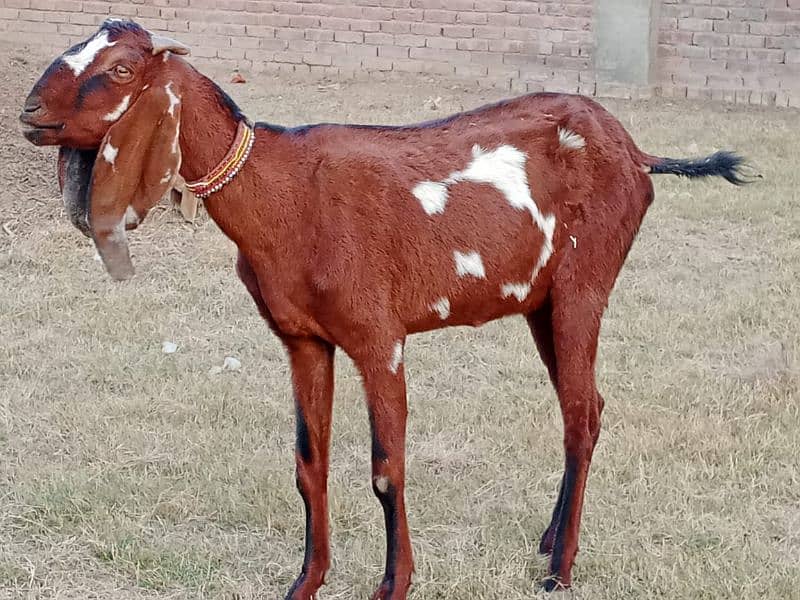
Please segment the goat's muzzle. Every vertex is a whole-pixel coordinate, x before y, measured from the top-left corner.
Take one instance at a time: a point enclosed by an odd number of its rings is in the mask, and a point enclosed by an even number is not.
[[[41,99],[37,93],[31,93],[27,98],[22,111],[18,117],[23,126],[22,134],[27,140],[36,145],[51,145],[55,143],[55,134],[64,128],[64,124],[60,123],[46,122],[46,110],[43,110]]]

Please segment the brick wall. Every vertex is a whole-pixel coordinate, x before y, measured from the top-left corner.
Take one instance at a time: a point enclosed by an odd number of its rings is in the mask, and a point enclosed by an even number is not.
[[[130,2],[91,0],[0,0],[0,41],[39,46],[54,54],[92,34],[97,24],[109,15],[132,17],[153,31],[167,32],[192,47],[195,62],[251,72],[290,72],[339,77],[368,76],[380,78],[391,72],[429,73],[468,80],[476,85],[499,87],[515,92],[549,90],[605,95],[657,94],[796,106],[800,103],[800,0],[662,0],[655,81],[645,89],[631,90],[630,86],[597,81],[591,60],[594,47],[592,0],[134,0]]]
[[[690,3],[664,0],[660,14],[657,67],[659,81],[665,93],[694,98],[714,99],[744,103],[788,106],[800,106],[800,0],[694,0]]]

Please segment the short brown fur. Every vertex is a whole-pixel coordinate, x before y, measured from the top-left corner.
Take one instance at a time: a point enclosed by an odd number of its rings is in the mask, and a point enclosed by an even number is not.
[[[386,574],[372,598],[405,599],[414,570],[404,502],[406,403],[402,350],[408,334],[449,326],[476,325],[510,315],[525,315],[559,398],[564,422],[565,469],[558,501],[539,548],[551,556],[545,589],[568,588],[577,547],[583,496],[604,402],[595,385],[595,359],[601,319],[616,279],[653,196],[650,170],[695,176],[721,175],[738,184],[738,159],[720,167],[712,158],[697,162],[664,160],[641,152],[618,121],[594,101],[577,95],[541,94],[517,98],[437,122],[405,127],[321,125],[295,129],[258,125],[251,155],[236,178],[205,202],[209,214],[239,249],[237,272],[269,326],[284,343],[291,365],[297,416],[296,476],[307,517],[306,550],[302,571],[287,597],[297,600],[315,597],[330,565],[327,490],[335,347],[341,347],[354,361],[362,374],[372,430],[373,488],[384,510],[387,530]],[[189,182],[209,172],[229,149],[242,116],[213,83],[181,59],[153,47],[145,30],[129,24],[113,30],[114,47],[108,49],[77,79],[55,62],[30,94],[22,120],[32,128],[25,134],[33,143],[100,149],[87,202],[89,224],[98,249],[131,205],[142,220],[170,184],[154,181],[170,166]],[[504,283],[529,281],[547,235],[532,222],[531,213],[511,205],[507,194],[493,185],[472,181],[451,183],[444,212],[429,214],[411,191],[420,181],[442,182],[469,165],[477,153],[510,145],[525,155],[523,172],[540,213],[554,216],[553,252],[525,295],[501,294]],[[122,61],[135,72],[132,80],[102,87],[103,95],[90,103],[96,115],[112,110],[127,92],[135,97],[118,124],[77,126],[74,88]],[[485,276],[459,274],[453,260],[455,251],[479,251]],[[127,122],[127,133],[119,141],[116,168],[100,163],[106,145]],[[128,247],[122,243],[102,257],[111,275],[126,277],[132,273],[114,263]],[[562,143],[560,129],[582,136],[583,146]],[[180,156],[169,154],[167,140],[179,131]],[[170,115],[167,82],[181,103]],[[448,298],[447,312],[434,307],[440,298]],[[61,130],[36,125],[63,121]]]

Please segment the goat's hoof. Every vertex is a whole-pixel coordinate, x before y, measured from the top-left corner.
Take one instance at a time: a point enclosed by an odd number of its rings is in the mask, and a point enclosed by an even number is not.
[[[314,584],[313,581],[308,578],[305,573],[302,573],[295,581],[289,591],[284,600],[315,600],[317,591],[321,587],[321,583]]]
[[[381,584],[371,597],[371,600],[405,600],[407,596],[408,584],[403,585],[395,579],[384,579]]]
[[[571,587],[569,582],[562,581],[558,575],[551,575],[542,580],[541,584],[544,591],[549,592],[568,590]]]

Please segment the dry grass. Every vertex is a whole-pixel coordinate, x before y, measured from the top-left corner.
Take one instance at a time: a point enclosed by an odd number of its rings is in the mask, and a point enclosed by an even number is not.
[[[302,563],[303,517],[293,481],[293,415],[286,361],[233,272],[234,248],[204,216],[193,228],[182,224],[171,211],[159,211],[132,237],[138,275],[130,284],[113,284],[104,274],[87,241],[68,224],[56,195],[52,152],[29,147],[17,133],[16,112],[43,62],[2,55],[0,219],[14,235],[0,234],[0,598],[160,599],[281,597]],[[581,549],[575,569],[575,598],[796,598],[800,584],[799,384],[800,242],[797,113],[678,103],[608,103],[645,150],[680,156],[727,146],[749,154],[766,179],[742,191],[727,185],[660,178],[654,203],[612,297],[602,333],[598,377],[608,404],[587,496]],[[561,462],[559,410],[524,323],[511,319],[476,329],[454,329],[411,338],[407,351],[410,410],[408,503],[417,564],[413,600],[530,598],[546,564],[534,551],[555,499]],[[370,491],[367,420],[358,378],[349,360],[338,356],[331,492],[334,566],[321,598],[365,598],[381,576],[384,543],[380,510]],[[266,78],[253,85],[227,86],[250,115],[288,124],[312,121],[408,122],[467,108],[500,96],[417,81],[326,87]],[[241,359],[242,371],[208,374],[227,354]],[[432,92],[443,98],[438,113],[423,104]],[[161,354],[164,339],[178,343],[176,354]]]

